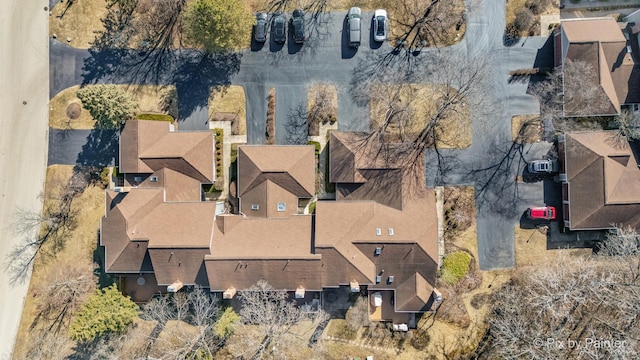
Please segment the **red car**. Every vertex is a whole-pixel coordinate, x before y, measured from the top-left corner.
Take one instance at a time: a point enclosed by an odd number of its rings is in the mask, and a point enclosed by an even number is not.
[[[546,206],[544,207],[530,207],[527,211],[527,216],[531,219],[537,219],[552,220],[556,219],[556,211],[555,207],[551,206]]]

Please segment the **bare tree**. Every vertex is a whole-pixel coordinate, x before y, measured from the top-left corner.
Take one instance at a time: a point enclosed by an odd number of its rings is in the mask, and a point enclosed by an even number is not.
[[[547,76],[547,79],[532,86],[532,92],[540,101],[542,117],[549,120],[556,130],[560,131],[579,130],[593,127],[594,123],[578,118],[611,113],[611,102],[598,82],[597,73],[589,64],[583,61],[573,61],[567,58],[562,66],[557,68]]]
[[[523,357],[537,359],[558,358],[631,358],[640,351],[640,328],[635,324],[640,310],[637,305],[640,298],[640,284],[637,277],[628,275],[628,267],[620,264],[620,258],[632,257],[637,265],[637,246],[631,246],[637,239],[637,235],[629,235],[624,231],[617,233],[606,241],[601,256],[589,257],[567,257],[543,267],[527,268],[518,271],[509,283],[493,295],[492,302],[494,306],[489,318],[490,345],[483,349],[490,357]],[[615,243],[622,238],[624,244]]]
[[[253,359],[271,358],[278,359],[284,359],[295,353],[296,340],[300,337],[294,332],[294,327],[304,320],[311,320],[311,326],[315,327],[327,318],[327,314],[321,309],[315,312],[305,312],[287,299],[287,292],[274,290],[266,281],[262,280],[246,291],[239,292],[242,305],[240,312],[243,330],[241,336],[243,355]]]
[[[225,340],[217,338],[214,333],[213,329],[220,314],[218,299],[197,285],[192,291],[169,294],[154,298],[143,307],[143,319],[158,321],[156,327],[148,341],[147,346],[150,350],[152,344],[162,349],[163,358],[172,359],[182,359],[191,358],[195,355],[208,357],[213,356]],[[168,331],[168,336],[157,336],[164,331]],[[171,328],[167,325],[171,323]]]
[[[393,40],[397,42],[397,48],[418,49],[429,46],[440,46],[449,45],[452,41],[455,33],[459,32],[466,19],[466,7],[463,1],[456,0],[452,1],[432,0],[428,1],[414,0],[402,1],[402,10],[398,15],[402,14],[391,19],[396,23],[394,25],[400,28],[403,33]],[[471,1],[468,5],[472,6]],[[458,36],[459,39],[463,36]]]
[[[623,110],[615,119],[616,124],[618,127],[618,131],[615,137],[616,142],[620,143],[628,141],[640,139],[640,117],[634,112],[627,110]]]

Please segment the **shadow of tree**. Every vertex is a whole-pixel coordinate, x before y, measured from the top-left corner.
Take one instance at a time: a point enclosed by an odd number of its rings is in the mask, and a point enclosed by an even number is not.
[[[78,155],[76,162],[77,165],[85,167],[102,167],[115,165],[118,154],[119,135],[117,130],[93,129],[89,134],[86,143],[82,146],[82,150]]]
[[[209,53],[191,50],[182,52],[179,63],[176,69],[175,75],[172,80],[176,87],[178,96],[178,108],[179,120],[183,120],[200,107],[206,107],[211,89],[219,90],[231,84],[231,77],[237,73],[240,69],[241,54],[232,52]]]

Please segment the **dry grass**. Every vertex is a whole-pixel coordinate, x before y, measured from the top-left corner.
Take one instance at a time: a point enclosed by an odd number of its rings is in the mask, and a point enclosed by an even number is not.
[[[539,115],[517,115],[512,117],[512,140],[519,143],[534,143],[542,140],[542,127]]]
[[[24,358],[29,344],[33,344],[32,333],[30,328],[36,318],[38,297],[37,289],[43,286],[48,274],[54,269],[63,265],[71,265],[76,266],[93,263],[93,252],[97,245],[97,233],[100,219],[104,214],[104,189],[90,185],[84,192],[73,200],[72,209],[78,212],[76,219],[77,225],[66,242],[64,248],[54,259],[37,257],[35,261],[27,295],[17,336],[15,352],[15,358]],[[45,189],[45,203],[49,202],[54,195],[53,184],[60,180],[69,181],[73,172],[73,166],[65,165],[52,165],[47,168],[47,173]],[[73,343],[70,340],[66,342],[68,350]],[[66,335],[61,338],[66,340]]]
[[[506,23],[507,27],[514,23],[516,17],[516,13],[521,9],[525,7],[526,0],[508,0],[506,3]],[[539,15],[535,15],[535,20],[538,25],[540,24],[540,15],[559,15],[560,11],[559,7],[550,5]],[[534,35],[539,37],[540,33],[540,26],[534,26]],[[528,34],[524,33],[520,36],[525,36]]]
[[[310,86],[307,96],[308,104],[308,109],[309,119],[314,118],[319,121],[328,121],[325,119],[333,119],[337,122],[337,107],[338,105],[337,90],[334,85],[322,84],[315,84]],[[321,101],[320,105],[316,106],[317,101]],[[322,105],[322,99],[324,99],[324,105]]]
[[[586,256],[592,254],[592,249],[547,249],[547,239],[546,235],[535,229],[523,229],[516,225],[515,228],[515,244],[516,266],[538,266],[558,261],[563,256]]]
[[[423,129],[436,112],[436,105],[442,95],[443,89],[436,85],[423,85],[410,84],[406,85],[377,85],[373,87],[370,106],[371,128],[379,128],[383,124],[385,115],[389,106],[389,96],[396,94],[394,107],[399,108],[407,107],[411,115],[410,120],[400,128],[397,122],[392,122],[387,129],[385,136],[392,141],[398,141],[400,131],[407,135],[406,138],[411,139]],[[466,148],[470,146],[472,138],[470,113],[468,107],[462,104],[449,111],[452,115],[439,121],[436,127],[437,139],[437,147],[442,148]]]
[[[225,113],[234,114],[237,116],[238,126],[238,135],[246,135],[246,98],[244,88],[240,85],[232,85],[222,90],[218,91],[213,89],[210,93],[208,102],[209,106],[208,111],[208,117],[212,120],[216,120],[218,116],[222,115]]]
[[[68,0],[63,3],[57,3],[53,9],[50,19],[49,31],[50,35],[56,34],[60,41],[66,43],[66,38],[70,36],[71,40],[68,44],[77,48],[89,48],[96,37],[94,32],[104,31],[104,27],[101,20],[107,13],[107,3],[103,0],[74,0],[72,3]]]
[[[176,118],[177,114],[177,99],[170,100],[171,105],[165,106],[163,99],[170,99],[175,96],[176,91],[175,86],[127,85],[117,85],[129,93],[138,105],[136,113],[158,113],[169,114]],[[72,103],[82,104],[76,94],[81,86],[74,86],[64,90],[57,94],[50,100],[49,119],[49,124],[52,128],[61,129],[93,129],[96,123],[87,110],[83,108],[80,113],[80,117],[76,119],[71,119],[67,114],[67,107]]]

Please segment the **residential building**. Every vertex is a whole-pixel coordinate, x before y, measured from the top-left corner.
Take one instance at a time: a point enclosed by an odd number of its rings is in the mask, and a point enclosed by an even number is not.
[[[616,131],[598,131],[596,132],[571,132],[559,137],[558,143],[560,166],[559,178],[562,183],[563,217],[564,225],[571,230],[587,230],[608,229],[619,225],[640,228],[640,170],[638,166],[638,144],[615,140]]]
[[[314,146],[238,146],[237,211],[231,214],[216,213],[216,203],[202,200],[201,185],[214,182],[213,137],[209,132],[173,132],[168,123],[147,121],[129,121],[122,132],[120,167],[125,176],[125,187],[106,190],[106,214],[101,223],[101,243],[105,248],[106,271],[123,277],[126,291],[136,299],[143,301],[146,287],[158,291],[177,291],[181,286],[200,285],[229,299],[263,279],[277,289],[289,291],[300,302],[314,302],[325,288],[348,286],[356,293],[367,287],[373,303],[371,319],[409,323],[413,314],[430,310],[441,298],[434,286],[437,270],[438,242],[434,190],[424,188],[423,167],[419,168],[417,179],[400,165],[382,160],[370,151],[376,145],[357,146],[362,134],[332,132],[330,140],[330,180],[336,183],[337,200],[317,201],[315,215],[309,213],[309,205],[316,195],[316,156]]]
[[[565,65],[569,62],[583,62],[591,68],[590,73],[563,70],[563,91],[558,95],[564,97],[563,115],[567,117],[616,115],[620,113],[622,108],[627,106],[637,111],[640,100],[640,73],[634,52],[638,51],[637,41],[631,41],[628,30],[623,31],[627,24],[623,23],[618,24],[614,18],[606,17],[604,18],[564,19],[554,33],[554,63],[556,67]],[[591,85],[593,89],[586,89]],[[589,96],[582,96],[588,92]]]

